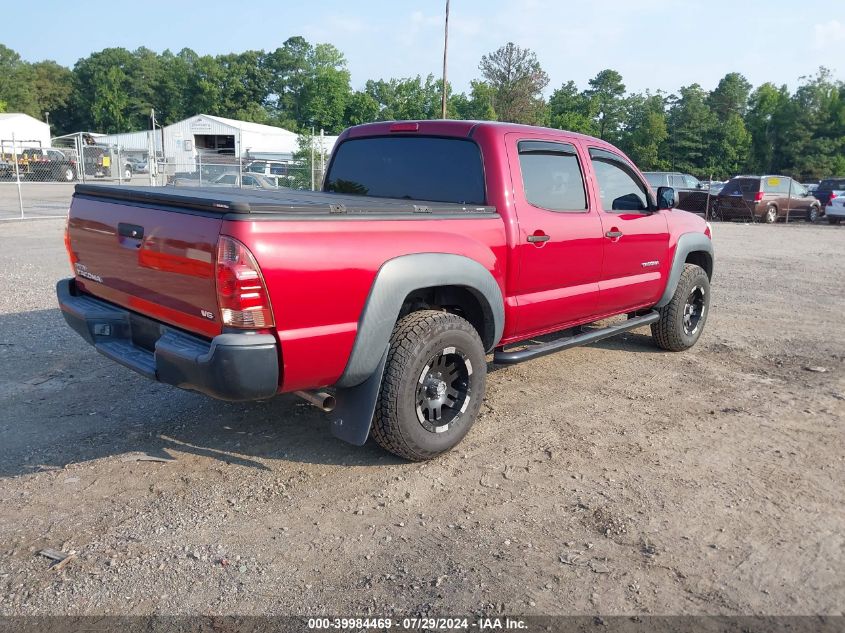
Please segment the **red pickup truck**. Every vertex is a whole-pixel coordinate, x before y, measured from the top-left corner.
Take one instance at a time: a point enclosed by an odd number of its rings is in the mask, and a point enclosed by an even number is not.
[[[368,124],[347,129],[337,141],[321,192],[76,186],[65,237],[74,277],[58,283],[58,300],[68,324],[101,353],[152,379],[226,400],[257,400],[292,391],[330,412],[334,435],[359,446],[371,436],[384,448],[410,460],[429,459],[454,447],[472,427],[484,395],[489,352],[496,364],[516,363],[649,324],[656,344],[674,352],[690,348],[700,336],[708,314],[713,258],[710,226],[693,214],[673,209],[676,194],[668,187],[653,192],[631,160],[607,142],[569,132],[511,124],[457,121],[406,121]],[[601,327],[581,327],[617,315],[628,317]]]

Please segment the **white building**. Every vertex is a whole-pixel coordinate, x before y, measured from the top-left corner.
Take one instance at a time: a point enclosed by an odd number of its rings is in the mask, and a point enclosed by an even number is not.
[[[152,149],[168,164],[177,166],[177,171],[193,171],[196,162],[222,156],[289,160],[298,149],[297,134],[283,128],[203,114],[199,114],[156,130],[103,136],[96,139],[98,144],[115,145],[127,152],[146,152]],[[337,136],[324,136],[323,141],[324,152],[330,153],[336,141]]]
[[[36,147],[50,147],[50,130],[49,125],[35,118],[23,113],[0,113],[0,143],[3,147],[4,152],[11,153],[12,140],[13,136],[17,148]]]

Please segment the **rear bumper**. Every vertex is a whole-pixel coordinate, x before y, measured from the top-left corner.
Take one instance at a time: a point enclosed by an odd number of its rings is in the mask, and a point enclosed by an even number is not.
[[[279,364],[276,340],[271,334],[239,333],[224,333],[208,341],[188,334],[114,305],[78,292],[73,279],[65,279],[57,283],[58,301],[65,320],[84,339],[105,356],[151,379],[182,388],[201,392],[215,398],[231,401],[244,401],[266,399],[276,394],[279,387]],[[145,340],[145,346],[138,345]]]

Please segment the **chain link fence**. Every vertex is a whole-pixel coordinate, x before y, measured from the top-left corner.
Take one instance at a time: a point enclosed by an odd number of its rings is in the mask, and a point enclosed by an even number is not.
[[[0,139],[0,221],[54,217],[63,217],[67,212],[76,183],[94,183],[108,185],[199,187],[229,187],[271,191],[283,188],[304,190],[321,188],[328,157],[319,145],[320,137],[303,138],[296,159],[290,153],[267,151],[256,154],[246,150],[240,155],[241,140],[238,136],[225,148],[192,147],[189,151],[170,155],[163,149],[157,131],[104,137],[85,133],[80,133],[54,138],[49,147],[42,146],[41,142],[17,138]],[[698,214],[708,220],[736,220],[754,224],[766,221],[764,208],[747,197],[719,195],[726,182],[702,182],[699,189],[678,189],[678,208]],[[808,213],[798,207],[807,200],[797,200],[790,189],[779,208],[786,210],[773,220],[789,222],[806,219]]]
[[[305,152],[306,160],[294,160],[291,153],[266,151],[257,156],[246,149],[241,156],[233,149],[218,150],[194,147],[188,160],[167,156],[153,131],[105,137],[84,133],[78,133],[52,139],[50,147],[43,147],[40,142],[23,139],[0,139],[0,221],[57,217],[63,217],[67,212],[76,185],[80,183],[119,186],[229,187],[268,190],[286,189],[320,189],[328,157],[314,142],[315,152]],[[241,147],[240,138],[234,147]]]

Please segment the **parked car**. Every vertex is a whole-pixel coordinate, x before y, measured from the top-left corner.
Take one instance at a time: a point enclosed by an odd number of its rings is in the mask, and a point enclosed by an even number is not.
[[[837,197],[845,196],[845,177],[838,177],[836,178],[827,178],[821,181],[813,194],[820,202],[823,207],[826,207],[832,198]]]
[[[24,148],[19,155],[19,169],[23,178],[40,181],[58,181],[71,182],[77,179],[78,170],[76,158],[71,159],[63,152],[57,149],[49,148]]]
[[[714,211],[714,216],[726,220],[737,219],[773,223],[781,219],[803,219],[813,223],[822,215],[821,204],[801,184],[786,176],[770,175],[768,176],[741,176],[731,179],[719,193]]]
[[[14,163],[5,159],[0,156],[0,178],[5,179],[10,179],[15,177]]]
[[[245,188],[274,189],[278,188],[276,181],[259,174],[252,174],[244,173],[241,177],[236,173],[228,173],[220,176],[212,182],[209,186],[223,186],[236,187],[241,186]]]
[[[678,195],[678,208],[703,215],[707,213],[708,195],[708,187],[692,175],[675,172],[644,172],[644,176],[655,190],[659,187],[665,186],[672,187]]]
[[[726,183],[725,181],[710,181],[707,185],[711,197],[719,196],[718,195]]]
[[[800,183],[813,195],[818,188],[820,183],[818,182],[814,182],[816,183]]]
[[[138,158],[133,158],[131,157],[126,159],[126,164],[133,174],[135,173],[140,174],[144,174],[149,172],[148,162],[146,159]]]
[[[358,125],[340,134],[321,191],[150,188],[78,185],[69,213],[65,240],[75,276],[57,285],[58,301],[67,323],[100,352],[149,378],[230,401],[262,400],[289,391],[331,412],[332,433],[359,446],[371,436],[384,448],[411,461],[433,458],[458,444],[476,421],[485,393],[488,352],[499,365],[521,362],[648,325],[659,348],[682,351],[698,342],[709,314],[713,251],[709,224],[697,215],[674,209],[675,191],[663,186],[654,193],[630,159],[606,141],[558,130],[503,123],[460,121],[403,121]],[[625,319],[583,331],[580,326],[613,316]],[[538,335],[558,334],[539,343]]]
[[[839,224],[845,217],[845,195],[840,195],[831,198],[825,208],[825,215],[830,224]]]

